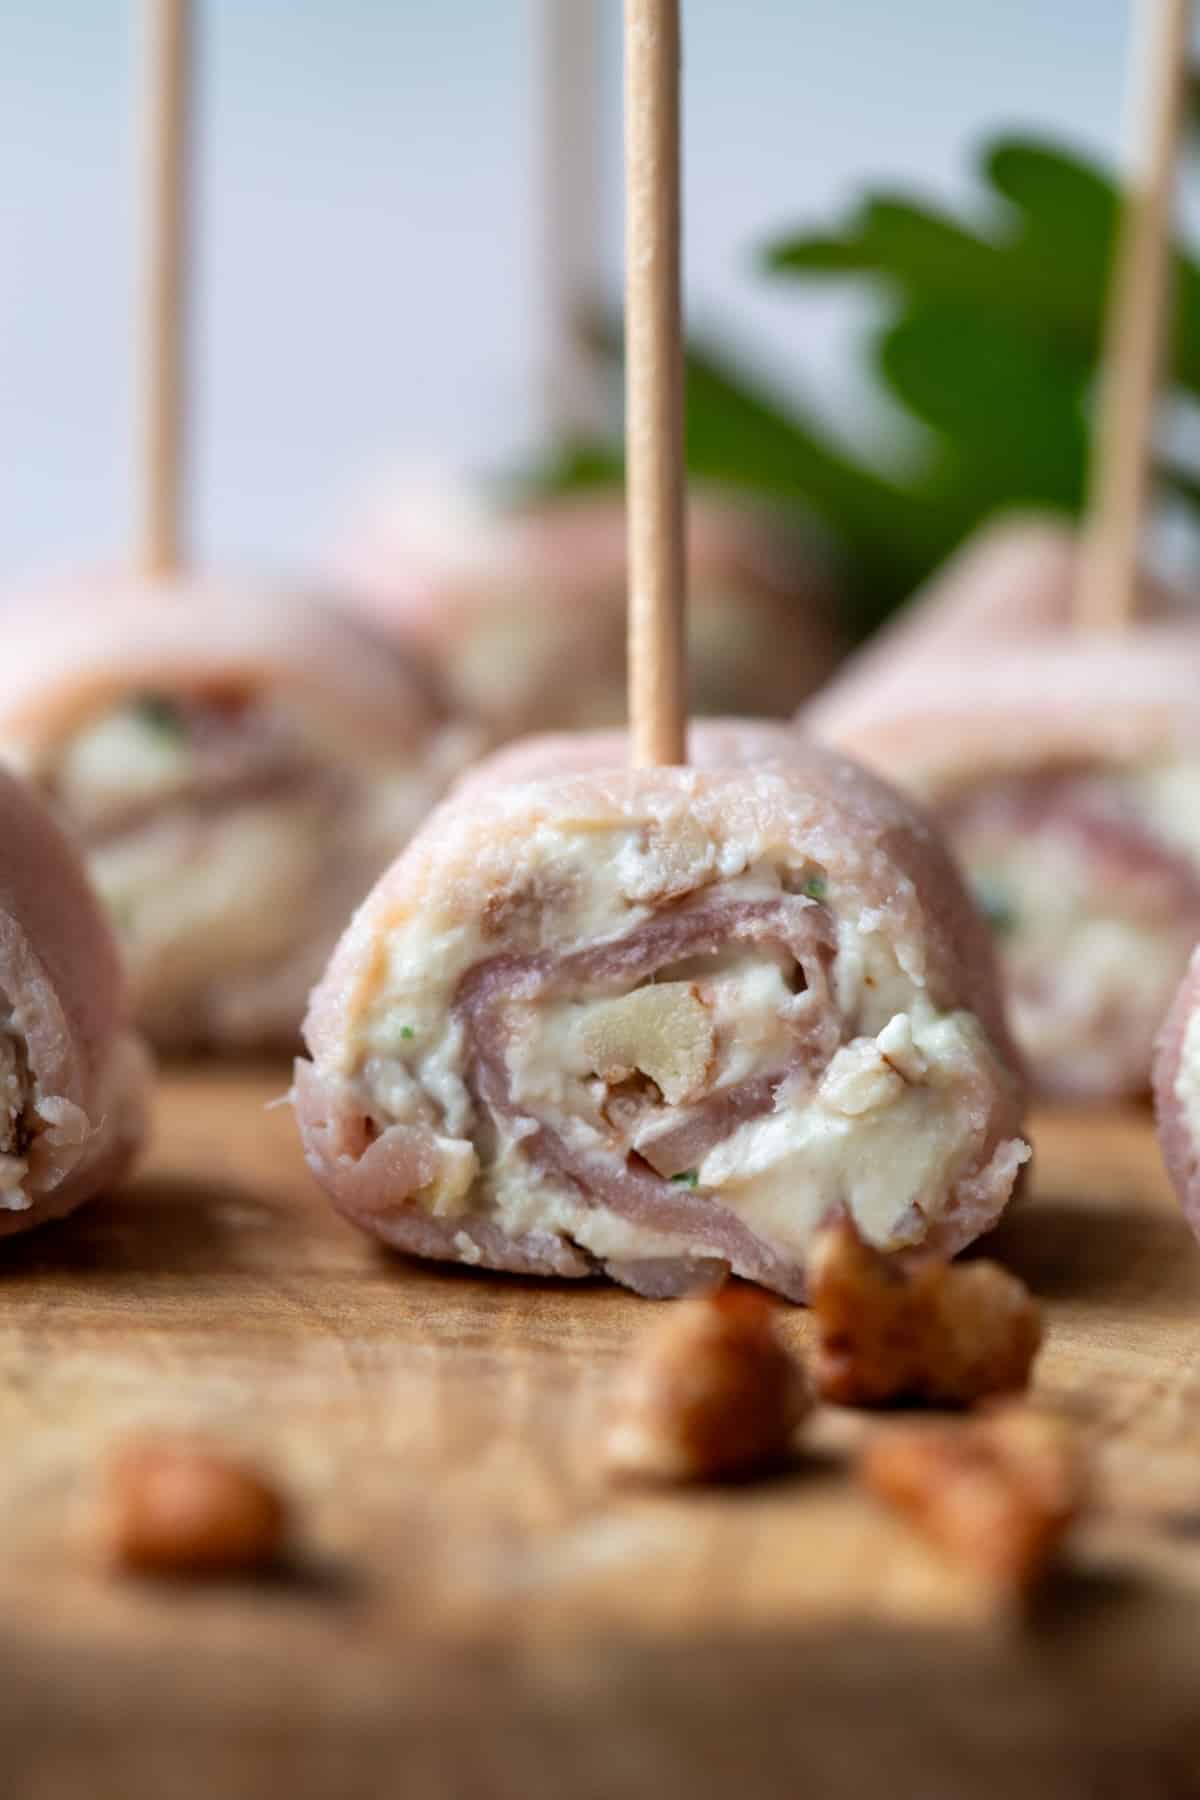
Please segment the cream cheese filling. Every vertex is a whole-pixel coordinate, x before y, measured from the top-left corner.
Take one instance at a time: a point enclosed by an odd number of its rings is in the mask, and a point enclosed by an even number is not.
[[[781,1254],[800,1258],[815,1230],[834,1207],[845,1206],[867,1240],[886,1250],[920,1242],[944,1209],[954,1183],[979,1145],[963,1093],[995,1074],[995,1058],[977,1022],[967,1013],[942,1014],[920,999],[910,1012],[895,1015],[875,1038],[855,1038],[835,1055],[814,1092],[798,1079],[783,1083],[771,1113],[736,1128],[704,1156],[686,1185],[719,1200]],[[470,1141],[437,1135],[443,1173],[422,1199],[437,1216],[460,1216],[482,1209],[514,1236],[533,1231],[559,1231],[600,1258],[694,1255],[696,1245],[623,1218],[604,1205],[583,1200],[525,1158],[520,1145],[545,1120],[573,1148],[623,1167],[626,1153],[604,1121],[602,1083],[574,1112],[558,1110],[568,1102],[563,1084],[538,1083],[539,1113],[498,1122],[498,1148],[484,1171]]]
[[[456,688],[474,712],[506,718],[530,712],[553,715],[578,726],[611,724],[622,716],[624,687],[623,652],[624,635],[620,620],[603,608],[582,624],[577,610],[540,595],[529,600],[513,589],[500,603],[477,607],[469,626],[454,651],[452,664]],[[581,681],[579,672],[586,660],[588,678]]]
[[[161,800],[179,790],[191,777],[195,758],[183,732],[172,724],[165,704],[157,714],[149,702],[131,703],[107,712],[80,729],[64,744],[55,775],[55,791],[68,816],[84,822],[102,818],[118,807],[128,806],[131,801]]]
[[[25,1185],[29,1174],[29,1160],[25,1152],[30,1099],[29,1081],[19,1040],[4,1022],[0,1020],[0,1210],[23,1211],[31,1208],[32,1198]]]
[[[428,809],[473,745],[461,729],[449,725],[407,759],[339,740],[325,719],[300,715],[269,699],[253,725],[271,767],[286,773],[288,755],[295,760],[296,786],[253,794],[253,751],[246,766],[251,789],[207,810],[191,808],[183,796],[205,778],[204,754],[190,741],[187,706],[168,695],[145,694],[104,711],[61,744],[42,772],[67,818],[84,835],[100,831],[88,848],[89,870],[122,940],[139,1010],[165,1016],[246,970],[270,969],[305,953],[317,935],[328,937]],[[102,832],[107,821],[119,823],[133,801],[145,809],[127,828]],[[324,768],[334,778],[327,787],[313,777]],[[237,720],[228,729],[236,744]]]
[[[749,1122],[708,1153],[698,1168],[699,1187],[717,1194],[765,1241],[799,1250],[833,1208],[843,1205],[866,1240],[888,1251],[919,1243],[944,1208],[952,1185],[979,1144],[962,1097],[991,1056],[983,1034],[970,1013],[940,1014],[920,999],[911,1012],[897,1014],[875,1039],[857,1038],[837,1052],[812,1097],[783,1090],[770,1117]]]
[[[1185,759],[1153,765],[1131,775],[1127,780],[1139,809],[1170,843],[1200,864],[1200,761]]]
[[[1192,947],[1190,928],[1159,905],[1140,918],[1119,885],[1111,892],[1097,881],[1094,863],[1068,838],[1056,839],[1039,832],[1028,837],[988,835],[961,845],[974,884],[990,909],[1008,977],[1010,1019],[1019,1044],[1044,1077],[1081,1091],[1104,1083],[1119,1040],[1141,1021],[1144,1033],[1152,1032],[1165,1014]]]
[[[227,979],[233,969],[272,961],[306,938],[308,926],[307,901],[321,882],[328,809],[311,799],[239,805],[211,822],[168,811],[139,830],[93,848],[89,858],[90,874],[121,935],[138,1005],[152,1000],[157,1008],[181,1002],[211,982]]]
[[[432,1131],[443,1171],[420,1198],[438,1217],[495,1219],[509,1235],[559,1232],[601,1259],[696,1255],[696,1244],[627,1219],[537,1166],[522,1146],[544,1124],[572,1149],[622,1171],[631,1148],[628,1124],[614,1115],[613,1100],[632,1082],[631,1107],[661,1108],[664,1130],[687,1120],[689,1107],[759,1075],[782,1078],[769,1113],[739,1124],[675,1180],[720,1203],[783,1256],[800,1261],[813,1232],[832,1208],[845,1205],[869,1241],[890,1249],[922,1240],[981,1148],[978,1112],[969,1097],[1011,1081],[973,1015],[939,1011],[926,994],[920,960],[902,967],[880,919],[840,917],[832,978],[836,1002],[853,1033],[815,1082],[796,1067],[795,1019],[807,1000],[790,958],[768,943],[740,943],[662,969],[654,981],[621,989],[638,1002],[613,1028],[613,989],[540,1000],[503,996],[504,1052],[516,1117],[479,1119],[467,1085],[469,1047],[453,1004],[460,980],[472,967],[514,947],[488,938],[480,916],[440,921],[425,911],[387,935],[347,1069],[380,1121],[420,1122]],[[654,880],[670,879],[677,894],[681,872],[644,828],[546,828],[502,874],[518,898],[523,880],[548,898],[532,908],[527,954],[544,947],[558,956],[624,937],[650,916]],[[753,845],[717,845],[699,835],[685,850],[696,889],[717,882],[720,899],[776,898],[796,887]],[[645,1027],[643,1000],[654,988],[687,1052],[677,1067],[652,1032],[644,1055],[632,1055],[623,1032]]]

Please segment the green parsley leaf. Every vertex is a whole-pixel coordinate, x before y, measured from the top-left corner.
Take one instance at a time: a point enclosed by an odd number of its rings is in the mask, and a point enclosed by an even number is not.
[[[156,692],[149,691],[134,697],[130,703],[130,709],[140,724],[157,733],[173,738],[182,738],[185,734],[184,724],[178,708],[170,697]]]
[[[780,394],[720,344],[693,338],[685,348],[686,454],[691,477],[768,501],[829,542],[835,560],[843,629],[859,639],[884,620],[973,531],[1002,512],[1032,508],[1077,516],[1085,501],[1091,394],[1100,360],[1108,274],[1123,195],[1112,171],[1047,138],[1005,135],[983,145],[966,201],[953,207],[880,179],[831,219],[791,221],[759,258],[767,279],[788,283],[800,299],[829,286],[868,298],[875,323],[860,335],[863,386],[889,418],[898,403],[910,425],[885,458],[854,448],[871,436],[842,428],[829,394]],[[1200,391],[1200,257],[1182,232],[1173,245],[1174,320],[1162,385],[1186,406]],[[530,477],[546,493],[617,483],[621,470],[621,446],[609,437],[574,443]],[[1181,518],[1200,531],[1200,483],[1194,461],[1175,454],[1156,461],[1156,480]],[[611,366],[622,356],[618,321],[604,313],[582,322],[588,344]],[[1191,78],[1192,131],[1200,138],[1200,82]]]
[[[414,1028],[408,1025],[405,1025],[400,1028],[400,1037],[404,1040],[410,1040],[414,1039],[416,1034]]]
[[[697,1170],[693,1169],[674,1174],[670,1179],[673,1183],[693,1188],[697,1188],[699,1179]]]
[[[803,895],[817,902],[823,901],[827,895],[827,883],[824,878],[817,876],[805,881],[800,890]]]

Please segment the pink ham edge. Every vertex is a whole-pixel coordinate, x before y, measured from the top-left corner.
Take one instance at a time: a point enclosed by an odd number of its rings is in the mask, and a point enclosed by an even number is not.
[[[0,773],[0,992],[11,1009],[48,1128],[39,1134],[30,1157],[33,1206],[22,1212],[0,1211],[0,1235],[10,1235],[66,1213],[121,1176],[140,1146],[144,1132],[149,1059],[128,1023],[124,984],[116,945],[77,856],[47,812],[19,782]]]
[[[1036,657],[1007,645],[974,646],[968,655],[942,644],[885,663],[865,660],[860,680],[852,663],[841,680],[802,712],[798,724],[816,739],[860,760],[935,805],[995,776],[1079,768],[1118,769],[1138,758],[1148,759],[1200,747],[1195,697],[1200,676],[1200,629],[1172,622],[1151,622],[1126,635],[1041,642]]]
[[[625,750],[622,735],[535,739],[472,771],[359,910],[312,999],[305,1034],[315,1062],[297,1064],[295,1098],[310,1167],[342,1211],[392,1245],[424,1254],[528,1272],[580,1275],[597,1272],[593,1259],[556,1238],[499,1239],[494,1223],[469,1216],[437,1221],[407,1204],[414,1188],[392,1189],[383,1172],[406,1167],[408,1181],[420,1174],[418,1129],[388,1126],[363,1155],[365,1120],[350,1085],[336,1075],[344,1032],[358,1009],[365,970],[373,963],[375,935],[392,917],[416,911],[465,854],[461,811],[529,814],[528,829],[542,813],[609,806],[617,820],[641,778],[612,771]],[[862,902],[889,914],[898,934],[919,937],[935,999],[972,1009],[1013,1076],[1010,1092],[976,1096],[972,1104],[978,1154],[960,1179],[952,1202],[923,1247],[953,1253],[995,1222],[1012,1192],[1027,1151],[1018,1137],[1024,1100],[1015,1052],[1007,1035],[988,935],[936,835],[920,812],[865,772],[779,728],[724,723],[694,729],[691,785],[706,793],[708,807],[772,804],[750,773],[803,769],[816,827],[812,855],[837,881],[840,861],[853,866]],[[597,1196],[617,1212],[693,1235],[697,1255],[605,1271],[646,1292],[673,1293],[725,1266],[801,1300],[804,1273],[757,1240],[740,1219],[712,1199],[676,1189],[653,1173],[630,1169]],[[538,1158],[578,1184],[581,1173],[543,1123],[532,1143]],[[607,944],[581,957],[615,972],[643,964],[637,946]],[[528,959],[498,958],[475,968],[463,984],[504,982],[494,965]]]
[[[977,531],[939,567],[919,591],[822,688],[809,717],[840,717],[859,695],[866,696],[898,667],[914,672],[927,657],[939,662],[947,656],[980,660],[997,651],[1062,648],[1072,622],[1074,593],[1080,565],[1079,533],[1058,515],[1032,512],[1001,516]],[[1181,616],[1182,595],[1144,575],[1140,588],[1139,618],[1162,621]]]
[[[257,690],[282,685],[306,694],[315,708],[353,713],[369,742],[418,745],[449,713],[435,670],[414,649],[405,653],[338,609],[335,596],[296,592],[276,583],[169,579],[154,585],[114,570],[8,588],[0,599],[5,615],[5,658],[0,702],[0,726],[5,740],[34,752],[74,728],[106,703],[161,685],[181,694],[227,684]]]

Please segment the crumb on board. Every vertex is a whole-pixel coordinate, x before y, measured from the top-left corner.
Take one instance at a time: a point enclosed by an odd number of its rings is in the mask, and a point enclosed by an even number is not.
[[[811,1393],[803,1369],[779,1338],[774,1325],[775,1304],[759,1292],[731,1285],[712,1295],[676,1302],[634,1346],[620,1375],[604,1445],[604,1462],[612,1475],[672,1484],[742,1478],[781,1467],[790,1455],[797,1428],[812,1407]]]
[[[287,1506],[278,1488],[253,1466],[213,1446],[190,1440],[163,1439],[132,1442],[115,1453],[106,1470],[101,1513],[102,1536],[107,1557],[118,1568],[140,1574],[170,1576],[252,1575],[274,1566],[283,1554],[288,1528]]]
[[[821,1398],[841,1405],[874,1406],[904,1401],[956,1406],[1025,1389],[1041,1340],[1040,1312],[1021,1280],[996,1264],[982,1259],[957,1266],[933,1258],[905,1265],[865,1244],[848,1221],[839,1221],[819,1234],[808,1259],[807,1287],[815,1325],[814,1380]]]
[[[1021,1401],[994,1404],[965,1419],[913,1420],[880,1428],[866,1446],[859,1463],[860,1479],[871,1493],[901,1516],[949,1558],[986,1581],[1016,1592],[1028,1592],[1046,1571],[1083,1504],[1086,1485],[1083,1456],[1076,1437],[1064,1420]]]

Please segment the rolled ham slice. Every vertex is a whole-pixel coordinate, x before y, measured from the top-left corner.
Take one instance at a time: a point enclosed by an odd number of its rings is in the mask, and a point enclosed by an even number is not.
[[[1018,646],[1061,633],[1069,624],[1078,560],[1077,535],[1066,523],[1050,515],[1020,515],[1001,518],[972,535],[907,603],[848,660],[821,693],[818,703],[841,707],[844,698],[859,695],[896,671],[918,664],[926,655],[957,651],[965,655],[981,653],[983,647]]]
[[[935,642],[848,673],[802,715],[807,729],[899,782],[935,812],[996,928],[1018,1042],[1043,1091],[1083,1099],[1108,1099],[1147,1090],[1153,1041],[1200,930],[1200,630],[1184,622],[1148,622],[1123,635],[1044,636],[1024,647],[977,643],[973,651]]]
[[[423,643],[465,705],[488,719],[499,739],[534,730],[614,724],[624,719],[627,567],[625,510],[619,497],[596,495],[507,511],[489,505],[466,482],[398,477],[381,483],[351,512],[331,562],[333,577],[377,625]],[[834,600],[826,566],[814,545],[768,511],[706,492],[691,496],[688,525],[690,676],[693,708],[701,714],[734,711],[767,716],[788,714],[832,667],[839,649]]]
[[[142,1141],[149,1060],[129,1023],[126,993],[117,946],[77,854],[28,787],[0,773],[0,1234],[9,1235],[65,1214],[121,1178]]]
[[[482,740],[441,695],[433,674],[317,601],[281,589],[192,582],[147,586],[115,577],[23,594],[6,608],[5,654],[0,672],[0,759],[39,789],[81,846],[123,943],[139,1021],[160,1047],[170,1050],[294,1049],[307,995],[348,915]]]
[[[1005,515],[975,532],[872,640],[855,654],[823,690],[818,704],[839,710],[859,696],[870,695],[875,685],[919,668],[923,659],[957,653],[969,658],[1008,650],[1028,651],[1064,637],[1072,625],[1074,595],[1080,567],[1079,533],[1055,514]],[[1141,584],[1140,612],[1143,617],[1186,619],[1185,596],[1144,574]]]
[[[806,1247],[824,1220],[844,1208],[867,1240],[885,1250],[954,1252],[996,1221],[1029,1153],[1021,1135],[1025,1085],[1005,1027],[989,938],[933,828],[916,809],[863,770],[777,726],[725,722],[692,729],[693,767],[629,771],[623,734],[535,739],[473,770],[377,885],[351,923],[311,1001],[293,1095],[309,1165],[338,1208],[362,1228],[402,1251],[496,1269],[570,1277],[604,1273],[645,1294],[671,1294],[728,1270],[800,1300]]]

